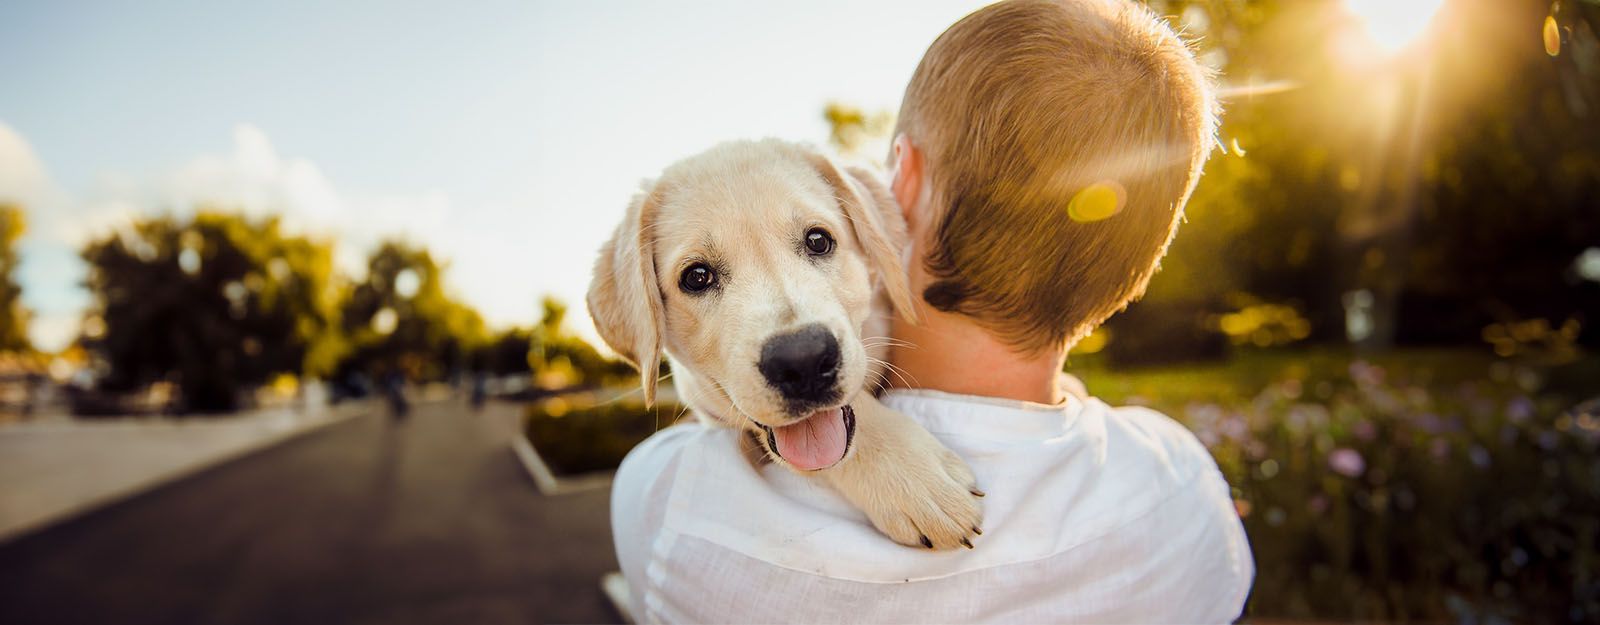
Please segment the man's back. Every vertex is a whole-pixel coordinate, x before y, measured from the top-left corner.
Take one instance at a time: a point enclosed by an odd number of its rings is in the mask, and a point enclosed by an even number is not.
[[[1112,408],[1095,399],[1052,406],[922,391],[893,391],[883,403],[914,417],[971,465],[986,492],[984,534],[973,551],[932,552],[903,547],[882,536],[853,508],[822,485],[773,466],[756,467],[743,456],[735,430],[695,426],[670,427],[637,448],[618,471],[613,493],[613,527],[619,559],[630,584],[634,614],[644,622],[1230,622],[1240,613],[1254,573],[1248,545],[1225,483],[1208,453],[1188,431],[1161,414],[1139,408]]]

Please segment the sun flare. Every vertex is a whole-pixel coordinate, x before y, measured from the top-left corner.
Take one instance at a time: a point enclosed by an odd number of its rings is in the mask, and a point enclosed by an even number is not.
[[[1385,51],[1391,53],[1402,49],[1426,28],[1444,0],[1344,0],[1345,9],[1365,23],[1366,29],[1374,43]]]

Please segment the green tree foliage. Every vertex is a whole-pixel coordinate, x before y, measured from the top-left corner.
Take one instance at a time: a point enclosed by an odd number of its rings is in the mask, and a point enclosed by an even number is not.
[[[449,296],[444,289],[443,270],[427,250],[401,242],[390,241],[383,244],[369,257],[367,279],[352,289],[343,307],[343,329],[356,348],[341,366],[343,372],[363,371],[380,374],[398,370],[413,379],[439,379],[461,371],[468,365],[467,357],[489,342],[485,324],[477,312]]]
[[[17,243],[25,229],[25,217],[21,206],[0,203],[0,351],[27,351],[30,347],[26,332],[28,316],[20,301],[21,290],[12,275],[18,263]]]
[[[181,389],[182,409],[202,412],[238,408],[241,391],[282,373],[326,374],[347,348],[338,330],[338,291],[332,273],[331,246],[325,242],[283,235],[275,218],[252,221],[233,215],[203,212],[184,222],[171,217],[151,218],[89,244],[82,253],[90,268],[87,285],[96,298],[92,317],[103,330],[86,337],[86,343],[109,367],[102,388],[129,391],[160,381],[175,382]]]
[[[525,328],[510,328],[496,334],[488,345],[483,346],[475,352],[471,368],[475,371],[491,373],[497,375],[525,374],[531,372],[529,354],[532,347],[532,331]]]
[[[615,383],[631,383],[635,380],[632,368],[624,362],[604,357],[592,346],[563,327],[568,307],[557,298],[546,296],[542,302],[543,313],[540,321],[531,331],[531,348],[526,357],[533,371],[568,378],[570,384],[599,385]]]
[[[828,102],[824,108],[823,117],[829,124],[830,130],[829,143],[845,158],[873,161],[886,157],[896,116],[892,111],[882,110],[870,112],[842,102]]]

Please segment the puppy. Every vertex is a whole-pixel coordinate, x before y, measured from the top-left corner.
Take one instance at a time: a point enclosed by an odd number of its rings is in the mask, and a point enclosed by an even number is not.
[[[611,239],[602,247],[586,301],[602,340],[640,370],[646,401],[653,403],[660,353],[668,354],[678,395],[702,421],[746,430],[774,463],[825,481],[865,513],[878,529],[901,544],[937,549],[971,546],[970,537],[979,531],[981,493],[969,468],[916,422],[881,405],[868,387],[882,386],[890,309],[911,318],[912,300],[900,254],[908,242],[903,218],[891,194],[873,175],[859,169],[842,171],[824,156],[801,146],[770,139],[726,143],[672,165],[635,197]]]

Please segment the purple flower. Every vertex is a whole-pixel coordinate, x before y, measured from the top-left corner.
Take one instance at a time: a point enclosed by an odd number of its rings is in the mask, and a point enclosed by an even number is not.
[[[1365,461],[1359,452],[1350,448],[1338,448],[1331,451],[1328,456],[1328,464],[1334,471],[1351,478],[1360,476],[1365,470]]]
[[[1224,419],[1220,424],[1219,429],[1223,435],[1230,439],[1237,441],[1246,439],[1249,434],[1248,425],[1242,416],[1235,414]]]
[[[1468,454],[1469,460],[1476,466],[1480,468],[1487,468],[1490,464],[1490,456],[1486,449],[1481,446],[1475,444],[1469,449]]]
[[[1540,432],[1537,439],[1540,447],[1547,451],[1552,451],[1558,446],[1559,442],[1558,434],[1552,430],[1545,430]]]
[[[1361,360],[1357,360],[1350,363],[1349,368],[1349,374],[1351,378],[1359,384],[1375,386],[1383,383],[1385,376],[1385,371],[1380,367]]]
[[[1509,420],[1514,423],[1523,423],[1530,419],[1533,415],[1535,406],[1532,400],[1524,396],[1519,396],[1509,401],[1505,409],[1506,415]]]
[[[1210,403],[1192,403],[1186,406],[1186,410],[1187,416],[1191,423],[1201,425],[1214,425],[1223,417],[1223,411],[1220,405]]]
[[[1361,419],[1355,423],[1352,429],[1355,436],[1364,441],[1370,441],[1374,439],[1377,432],[1376,428],[1372,422],[1365,419]]]

